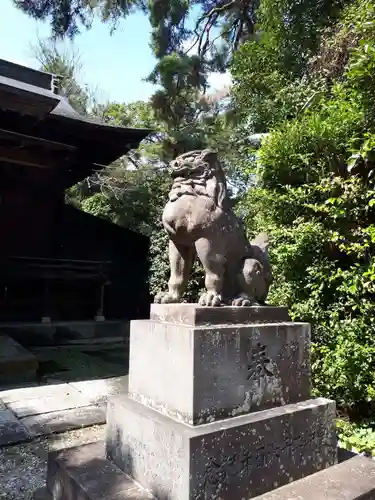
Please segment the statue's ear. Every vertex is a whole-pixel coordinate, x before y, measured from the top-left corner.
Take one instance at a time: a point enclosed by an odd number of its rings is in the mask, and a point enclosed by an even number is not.
[[[209,164],[210,175],[207,181],[206,189],[209,196],[214,199],[215,203],[218,207],[223,208],[228,200],[228,193],[226,180],[224,172],[217,157],[217,153],[211,150],[204,150],[202,153],[202,160]]]
[[[217,183],[215,197],[216,204],[222,209],[228,200],[228,193],[225,175],[221,168],[220,167],[220,171],[217,171],[216,175],[216,179]]]

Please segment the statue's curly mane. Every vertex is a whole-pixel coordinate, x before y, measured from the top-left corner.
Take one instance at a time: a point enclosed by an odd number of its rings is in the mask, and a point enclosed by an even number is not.
[[[174,180],[169,196],[171,203],[183,195],[198,196],[206,196],[214,200],[215,204],[222,209],[228,200],[228,196],[225,176],[221,165],[217,157],[217,153],[208,149],[203,150],[198,150],[182,154],[170,163]]]

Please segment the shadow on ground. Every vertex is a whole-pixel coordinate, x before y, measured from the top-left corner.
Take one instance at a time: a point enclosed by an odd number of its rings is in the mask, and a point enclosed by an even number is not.
[[[29,350],[36,356],[39,366],[37,371],[35,380],[31,380],[23,382],[12,381],[0,382],[0,391],[43,385],[54,384],[62,382],[75,382],[100,379],[123,376],[128,374],[129,363],[128,348],[125,344],[113,346],[95,346],[95,349],[87,350],[83,350],[61,346],[50,348],[41,348],[36,347]]]
[[[83,380],[90,380],[127,375],[129,363],[128,350],[124,347],[112,349],[104,348],[90,351],[67,348],[59,348],[44,350],[32,349],[37,358],[39,363],[39,368],[37,372],[37,380],[40,384],[58,380],[66,382],[73,382]]]

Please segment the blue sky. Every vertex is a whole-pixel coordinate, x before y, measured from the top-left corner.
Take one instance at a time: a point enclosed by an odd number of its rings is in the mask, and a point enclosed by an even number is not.
[[[82,66],[82,70],[79,76],[81,82],[98,91],[99,100],[104,101],[130,102],[138,100],[147,100],[155,89],[152,85],[142,81],[152,70],[155,62],[149,47],[149,38],[150,26],[147,18],[141,14],[135,14],[121,22],[112,36],[108,25],[95,21],[91,30],[82,32],[74,41],[75,50],[79,53]],[[27,66],[38,68],[38,63],[35,59],[31,46],[38,38],[45,38],[49,36],[50,32],[48,24],[38,22],[27,16],[13,6],[13,0],[1,0],[0,23],[0,57]],[[228,82],[228,77],[224,75],[211,75],[210,82],[213,88],[218,88]],[[64,44],[69,48],[69,42]]]
[[[122,21],[115,33],[111,35],[109,26],[96,21],[91,30],[82,32],[74,41],[74,47],[78,50],[83,67],[79,79],[91,87],[97,87],[102,97],[121,102],[128,102],[140,99],[146,99],[153,93],[153,86],[141,80],[153,69],[154,60],[148,44],[150,27],[147,18],[140,14],[136,14]],[[14,7],[12,0],[1,0],[0,23],[0,57],[21,64],[38,68],[38,64],[33,55],[31,46],[38,38],[45,38],[49,36],[50,32],[48,24],[38,22],[27,16]],[[69,47],[69,42],[64,44]]]

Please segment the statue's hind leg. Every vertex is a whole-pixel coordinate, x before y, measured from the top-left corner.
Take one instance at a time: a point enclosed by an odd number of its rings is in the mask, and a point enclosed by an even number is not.
[[[243,266],[238,276],[238,295],[232,299],[232,305],[237,306],[241,306],[260,305],[267,294],[267,286],[263,274],[263,267],[259,261],[255,259],[248,258],[244,260]]]
[[[203,306],[220,306],[222,303],[222,297],[225,267],[226,261],[224,251],[221,251],[216,241],[215,243],[215,247],[212,246],[212,242],[205,238],[201,238],[196,241],[196,251],[204,269],[205,273],[205,282],[206,292],[202,294],[199,300],[199,304]]]
[[[195,257],[195,248],[192,246],[181,245],[171,240],[170,239],[169,244],[170,278],[168,285],[168,292],[160,292],[155,298],[155,303],[176,303],[180,302],[187,285],[188,280]]]

